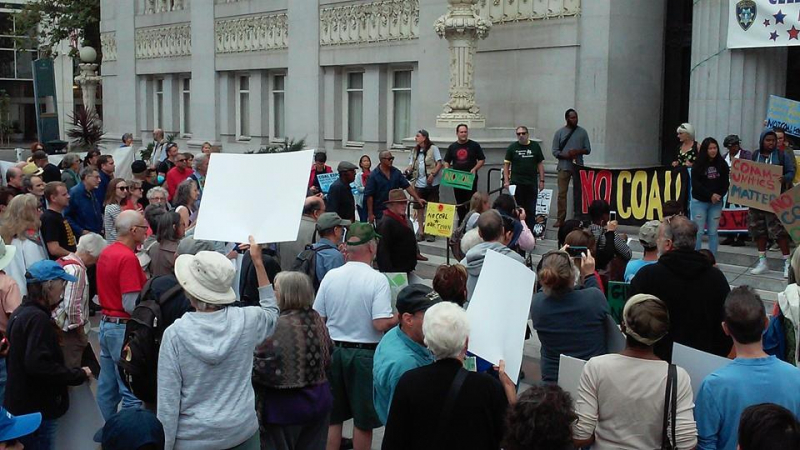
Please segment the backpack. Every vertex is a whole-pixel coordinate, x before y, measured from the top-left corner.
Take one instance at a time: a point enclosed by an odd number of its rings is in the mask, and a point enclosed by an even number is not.
[[[157,384],[157,369],[160,344],[163,336],[161,306],[181,292],[182,288],[179,283],[166,291],[156,299],[151,287],[153,279],[149,279],[141,291],[136,307],[131,314],[131,318],[126,325],[121,354],[118,363],[120,377],[128,388],[136,397],[144,402],[152,403],[156,402]]]
[[[308,244],[305,248],[296,258],[290,270],[304,273],[311,278],[315,291],[318,290],[321,280],[318,279],[316,273],[316,256],[319,251],[329,249],[335,249],[331,245],[324,244],[316,248],[313,247],[314,244]]]

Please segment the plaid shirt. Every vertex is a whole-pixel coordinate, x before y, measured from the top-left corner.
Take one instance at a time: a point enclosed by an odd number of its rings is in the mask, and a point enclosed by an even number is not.
[[[623,260],[627,261],[631,259],[632,253],[630,248],[625,240],[614,232],[614,244],[615,254],[620,256]],[[590,230],[596,239],[598,252],[606,247],[606,236],[605,238],[606,228],[596,224],[590,224]]]
[[[91,325],[87,318],[89,307],[88,303],[89,299],[89,288],[85,264],[74,253],[70,253],[69,255],[60,259],[59,262],[67,273],[77,278],[76,282],[67,282],[65,288],[64,297],[53,312],[52,316],[58,326],[64,331],[74,330],[83,325],[84,331],[88,334]]]

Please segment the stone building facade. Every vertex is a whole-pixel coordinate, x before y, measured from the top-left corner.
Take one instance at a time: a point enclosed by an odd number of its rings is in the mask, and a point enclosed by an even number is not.
[[[564,110],[575,107],[593,142],[588,164],[615,167],[654,165],[665,159],[661,149],[675,146],[674,130],[681,121],[693,121],[699,136],[739,133],[746,142],[755,141],[769,95],[785,93],[786,50],[724,50],[728,1],[599,0],[102,0],[104,127],[112,137],[129,131],[146,144],[157,126],[175,134],[186,150],[195,151],[207,140],[229,152],[242,152],[291,138],[305,138],[309,147],[326,149],[334,159],[357,159],[359,154],[375,155],[380,149],[403,149],[418,129],[425,128],[442,147],[455,138],[453,123],[463,120],[471,124],[471,136],[491,149],[488,163],[502,164],[501,149],[514,139],[513,127],[526,124],[549,152],[553,133],[564,124]],[[688,28],[691,60],[674,73],[667,52],[671,40],[670,10],[680,3],[691,12]],[[678,95],[664,88],[675,75],[687,78],[685,91]]]

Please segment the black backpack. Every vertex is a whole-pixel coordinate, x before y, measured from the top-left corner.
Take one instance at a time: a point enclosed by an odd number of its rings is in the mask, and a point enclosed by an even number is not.
[[[157,371],[160,343],[163,336],[161,306],[182,291],[180,284],[175,285],[156,298],[151,288],[152,278],[145,285],[140,294],[138,302],[126,325],[121,354],[118,363],[119,374],[124,383],[136,397],[144,402],[152,403],[156,402],[157,384]]]
[[[335,249],[331,245],[324,244],[316,248],[313,247],[314,244],[308,244],[305,248],[296,258],[290,270],[305,273],[311,278],[315,291],[318,290],[321,280],[318,280],[316,274],[316,256],[319,251],[329,249]]]

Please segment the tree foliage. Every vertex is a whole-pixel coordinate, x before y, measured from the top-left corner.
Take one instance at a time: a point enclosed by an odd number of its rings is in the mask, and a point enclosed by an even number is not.
[[[99,143],[103,137],[102,122],[94,109],[88,110],[81,106],[70,118],[74,124],[73,128],[67,131],[66,135],[70,138],[73,149],[78,149],[86,151],[98,148]]]
[[[294,152],[302,150],[305,146],[305,138],[296,141],[293,137],[291,140],[287,139],[281,144],[274,144],[269,146],[261,147],[257,150],[251,150],[244,152],[248,154],[281,153],[286,152]]]
[[[16,19],[17,35],[23,35],[36,38],[45,54],[55,54],[59,43],[63,40],[73,40],[79,45],[86,41],[95,48],[100,50],[99,28],[100,18],[100,0],[31,0],[25,4],[20,12],[16,13]],[[73,54],[77,49],[72,49]]]

